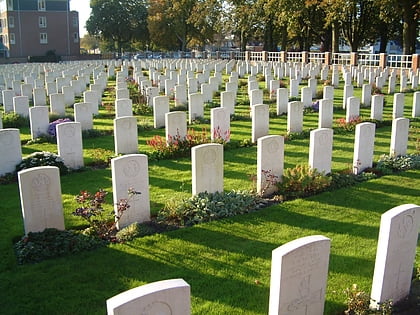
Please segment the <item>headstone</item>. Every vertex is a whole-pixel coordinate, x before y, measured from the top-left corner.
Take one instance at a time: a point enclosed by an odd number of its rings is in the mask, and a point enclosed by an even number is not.
[[[22,153],[20,137],[20,133],[19,129],[11,128],[7,128],[5,129],[0,129],[0,152],[1,150],[0,159],[0,177],[15,170],[16,165],[22,161]]]
[[[47,105],[46,94],[46,92],[44,88],[34,88],[33,91],[33,102],[34,106],[43,106]]]
[[[94,106],[90,103],[75,103],[74,106],[74,114],[75,122],[80,122],[82,131],[89,130],[93,129],[93,121],[92,106]]]
[[[352,96],[352,97],[347,98],[346,115],[346,122],[348,123],[355,120],[356,119],[360,116],[360,99],[357,97]]]
[[[188,90],[188,94],[197,93],[198,91],[198,82],[196,78],[188,78],[187,81]]]
[[[347,99],[350,97],[352,97],[354,92],[353,90],[354,90],[352,85],[346,85],[344,86],[343,99],[343,109],[346,109],[346,106],[348,103]]]
[[[230,142],[230,111],[226,108],[221,107],[219,108],[215,108],[211,109],[211,124],[210,128],[211,132],[211,139],[214,143],[214,141]]]
[[[296,79],[292,79],[290,80],[289,91],[289,96],[292,97],[298,97],[299,95],[299,81]]]
[[[257,104],[259,105],[255,105],[251,106],[252,126],[252,142],[255,143],[258,139],[259,138],[268,135],[269,131],[269,105],[261,104]]]
[[[111,160],[113,197],[115,215],[120,217],[116,227],[119,229],[123,228],[133,223],[141,223],[150,220],[149,178],[148,171],[148,159],[147,155],[141,154],[129,154],[124,156],[118,157]],[[118,209],[118,204],[121,199],[128,200],[130,207],[120,216]],[[129,190],[135,193],[131,196],[129,196]]]
[[[302,132],[303,128],[303,103],[299,101],[288,102],[287,129],[287,133],[297,133]]]
[[[230,91],[223,91],[225,92],[221,92],[220,96],[221,102],[221,107],[227,109],[229,113],[229,115],[234,115],[235,113],[235,96],[234,92]]]
[[[46,87],[47,95],[48,95],[56,93],[58,93],[57,86],[55,82],[48,82],[46,83]]]
[[[22,96],[26,96],[30,99],[32,99],[32,95],[33,85],[31,84],[21,84],[20,86],[21,90],[20,95]]]
[[[179,106],[186,105],[187,103],[187,89],[185,85],[176,85],[175,88],[175,106]]]
[[[372,90],[372,88],[370,84],[363,84],[362,91],[362,104],[365,106],[370,106],[371,104],[371,100],[372,94],[371,96]]]
[[[13,104],[14,112],[24,117],[29,117],[29,100],[27,96],[17,96],[13,97]]]
[[[75,94],[73,88],[74,87],[68,86],[63,86],[62,89],[62,93],[64,96],[64,101],[66,106],[70,106],[74,104],[75,98]]]
[[[169,101],[169,97],[167,96],[157,96],[153,98],[153,106],[154,124],[154,128],[158,128],[165,127],[165,116],[170,110]]]
[[[83,102],[86,103],[91,103],[92,105],[92,111],[93,115],[97,115],[99,112],[98,106],[99,102],[98,100],[99,98],[99,94],[97,91],[93,91],[89,90],[84,92],[83,93]]]
[[[270,84],[269,88],[270,94],[270,99],[272,99],[277,96],[277,91],[280,87],[280,81],[278,80],[270,80]]]
[[[114,138],[115,154],[127,154],[138,153],[138,137],[137,118],[132,116],[127,116],[114,119]]]
[[[81,124],[77,122],[68,122],[62,123],[56,125],[57,144],[58,150],[58,154],[63,160],[65,165],[69,168],[74,169],[78,169],[84,166],[83,156],[82,133]]]
[[[120,89],[116,89],[116,100],[123,99],[128,99],[130,98],[129,91],[127,88],[118,88]]]
[[[405,91],[407,87],[407,76],[405,72],[402,72],[400,76],[400,91],[401,93]]]
[[[165,134],[167,144],[180,140],[184,140],[187,134],[187,124],[186,113],[181,111],[176,111],[172,112],[165,113]]]
[[[313,78],[309,79],[308,80],[308,87],[310,87],[312,92],[312,98],[315,98],[317,90],[317,79]]]
[[[32,232],[41,232],[47,228],[54,228],[60,230],[65,230],[59,169],[54,166],[43,166],[28,169],[18,172],[18,177],[20,194],[21,206],[23,217],[25,234]]]
[[[323,314],[326,290],[328,271],[330,248],[330,239],[320,235],[314,235],[296,239],[281,246],[272,251],[271,277],[270,284],[269,315],[288,314]]]
[[[132,101],[131,99],[127,98],[123,98],[119,99],[116,99],[115,102],[115,117],[118,118],[126,116],[133,116]]]
[[[190,123],[196,119],[204,116],[204,98],[202,93],[194,93],[189,95],[188,109],[188,113],[189,117],[188,118]]]
[[[404,204],[391,209],[382,214],[381,218],[377,249],[371,294],[371,308],[377,308],[378,304],[391,300],[394,305],[406,298],[409,294],[412,280],[413,264],[415,258],[420,220],[420,206],[413,204]]]
[[[404,116],[404,100],[405,96],[404,93],[396,93],[394,94],[393,103],[392,118],[394,119],[399,118]]]
[[[284,137],[277,135],[268,136],[260,137],[257,142],[257,193],[261,194],[263,197],[268,196],[277,191],[277,187],[274,183],[281,181],[283,175],[284,163]]]
[[[182,279],[170,279],[151,283],[134,288],[119,294],[111,298],[106,301],[108,315],[130,315],[134,314],[163,315],[191,315],[190,298],[190,286]]]
[[[395,92],[396,81],[396,77],[395,75],[391,75],[390,77],[389,75],[388,88],[388,94],[391,94]]]
[[[64,116],[66,112],[65,113],[65,108],[64,95],[60,93],[49,94],[50,102],[50,109],[51,113],[56,113],[61,116]]]
[[[203,100],[203,102],[212,102],[213,98],[213,92],[212,87],[210,84],[206,83],[202,83],[201,86],[201,92]],[[195,93],[193,94],[197,94],[199,93]]]
[[[153,99],[155,96],[159,96],[159,89],[156,87],[151,86],[146,88],[146,102],[148,106],[152,107],[153,105]]]
[[[254,105],[263,104],[263,90],[257,89],[255,89],[250,91],[250,105],[251,107]]]
[[[41,136],[42,135],[47,135],[48,131],[49,123],[48,106],[34,106],[29,109],[30,124],[31,134],[31,139],[33,140]]]
[[[324,99],[319,101],[319,113],[318,128],[332,128],[333,122],[333,100],[328,99]]]
[[[409,124],[409,119],[405,118],[397,118],[392,121],[391,141],[390,148],[390,155],[395,156],[399,156],[406,155],[407,149],[408,140]]]
[[[278,88],[276,92],[276,111],[277,115],[281,115],[287,113],[288,95],[288,89],[286,88]]]
[[[304,107],[310,107],[312,104],[312,89],[309,87],[303,87],[301,90],[301,102],[302,102]]]
[[[14,111],[13,100],[13,99],[16,95],[14,91],[12,90],[3,90],[2,92],[3,108],[5,113],[12,112]]]
[[[309,161],[309,166],[311,169],[315,169],[319,172],[326,174],[331,173],[332,156],[333,134],[333,130],[329,128],[321,128],[310,131],[310,136]]]
[[[192,194],[196,195],[202,192],[214,193],[217,192],[223,192],[223,144],[210,143],[212,144],[204,144],[195,146],[191,149],[192,155]]]
[[[353,160],[353,173],[358,174],[362,173],[366,168],[372,167],[373,163],[374,146],[375,134],[375,124],[368,122],[356,124],[355,136],[355,140]]]
[[[420,117],[420,92],[418,91],[419,92],[414,92],[413,99],[412,117],[414,118],[416,117]]]
[[[372,98],[371,113],[370,118],[375,120],[382,121],[383,117],[383,111],[384,95],[380,94],[376,95],[373,95]]]

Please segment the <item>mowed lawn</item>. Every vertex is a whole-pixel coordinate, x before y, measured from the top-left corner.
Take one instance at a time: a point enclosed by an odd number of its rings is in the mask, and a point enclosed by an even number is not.
[[[89,252],[54,259],[31,265],[17,265],[12,246],[23,234],[23,224],[17,183],[0,186],[2,201],[0,205],[0,229],[4,232],[0,242],[0,306],[3,314],[105,314],[105,300],[128,289],[150,282],[173,278],[182,278],[191,285],[192,314],[266,314],[268,309],[271,257],[272,250],[292,240],[309,235],[323,235],[331,239],[331,250],[325,314],[338,314],[346,308],[344,290],[355,283],[366,292],[370,291],[373,272],[380,218],[381,214],[398,205],[409,203],[420,204],[420,169],[372,180],[353,187],[324,193],[307,199],[300,199],[276,205],[245,215],[133,240],[124,244],[114,244]],[[153,216],[169,201],[191,196],[191,160],[187,157],[183,158],[149,162],[149,172],[151,209]],[[70,215],[76,206],[74,196],[81,190],[94,191],[101,188],[111,192],[111,169],[105,168],[72,173],[61,178],[66,227],[75,229],[85,226],[80,218]],[[251,179],[256,172],[256,146],[237,148],[227,148],[224,153],[225,190],[239,189],[244,190],[256,188]],[[342,171],[352,167],[354,132],[335,132],[333,148],[333,172]],[[285,168],[308,163],[309,138],[285,141]],[[97,159],[101,149],[113,151],[113,136],[84,139],[85,163]],[[251,137],[251,121],[244,118],[231,122],[232,141],[238,143]],[[382,154],[388,154],[391,130],[389,125],[377,129],[375,144],[375,161]],[[164,135],[164,129],[139,131],[139,153],[151,152],[145,141],[156,135]],[[418,153],[419,119],[411,122],[408,153]],[[112,128],[112,112],[101,108],[101,116],[95,118],[95,128],[102,130]],[[270,134],[286,134],[286,116],[270,117]],[[23,144],[24,155],[41,150],[56,152],[56,144]],[[304,119],[304,131],[316,128],[318,113],[307,113]],[[345,116],[345,112],[340,108],[342,92],[340,87],[335,94],[335,119]],[[387,95],[384,118],[389,121],[392,107],[392,95]],[[405,117],[411,117],[412,93],[406,93]],[[238,115],[246,116],[249,111],[247,104],[238,104]],[[151,114],[138,116],[139,123],[146,125],[152,121]],[[197,130],[210,129],[206,121],[189,126]],[[23,142],[30,138],[28,128],[21,128]],[[239,92],[238,101],[245,99],[246,86]],[[112,89],[103,98],[112,100]],[[362,116],[366,118],[370,109],[361,110]],[[415,265],[420,266],[420,258],[417,254]],[[209,107],[205,112],[205,119],[209,117]],[[272,101],[269,108],[276,108]]]

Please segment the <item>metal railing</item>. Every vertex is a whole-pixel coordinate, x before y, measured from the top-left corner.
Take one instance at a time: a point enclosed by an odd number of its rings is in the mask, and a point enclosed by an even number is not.
[[[349,53],[333,53],[332,56],[332,64],[335,65],[350,65],[351,63],[351,54]]]
[[[408,69],[412,68],[412,55],[388,55],[387,62],[387,67],[391,68]]]
[[[358,65],[362,65],[372,67],[379,67],[380,65],[380,54],[365,54],[361,53],[359,54],[358,55]]]

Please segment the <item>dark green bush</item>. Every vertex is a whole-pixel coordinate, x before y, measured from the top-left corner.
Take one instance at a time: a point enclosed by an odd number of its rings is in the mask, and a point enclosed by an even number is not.
[[[2,117],[3,124],[3,128],[12,128],[29,127],[29,118],[20,115],[14,112],[9,112],[7,113],[3,113],[3,119]]]
[[[16,173],[24,169],[27,169],[35,167],[44,166],[55,166],[59,168],[61,176],[68,173],[68,169],[63,160],[57,155],[53,153],[43,151],[45,152],[35,152],[29,155],[22,160],[16,167]]]
[[[189,226],[200,223],[250,212],[259,208],[261,199],[256,195],[247,191],[232,191],[230,192],[212,193],[203,192],[184,200],[180,202],[176,201],[169,201],[162,210],[158,213],[158,221],[179,226]]]
[[[39,262],[46,259],[94,249],[101,246],[105,245],[105,242],[97,238],[72,231],[62,231],[50,228],[43,231],[44,232],[29,233],[14,245],[14,247],[17,258],[19,264]]]

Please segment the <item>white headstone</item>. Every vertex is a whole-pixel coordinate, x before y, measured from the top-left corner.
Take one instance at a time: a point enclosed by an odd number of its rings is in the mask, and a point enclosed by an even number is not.
[[[211,141],[217,141],[230,142],[230,113],[228,109],[220,107],[221,108],[215,108],[211,109],[211,128],[210,126],[211,134]]]
[[[371,100],[372,94],[371,96],[372,90],[372,86],[369,84],[363,84],[362,91],[362,104],[365,106],[370,106],[371,104]]]
[[[209,144],[204,144],[193,147],[191,151],[192,155],[192,194],[196,195],[201,192],[215,193],[216,192],[223,192],[223,145],[214,143]]]
[[[394,119],[403,117],[404,115],[404,100],[405,96],[404,93],[396,93],[394,94],[393,103],[392,118]]]
[[[48,132],[49,123],[48,106],[34,106],[29,109],[30,123],[31,135],[31,139],[35,139],[42,135],[46,135]]]
[[[371,113],[370,118],[375,120],[382,121],[383,117],[383,111],[384,95],[380,94],[376,95],[373,95],[372,98]]]
[[[288,95],[288,89],[286,88],[278,88],[276,92],[276,111],[277,115],[281,115],[285,113],[287,113]]]
[[[47,105],[46,98],[46,92],[44,88],[34,88],[33,91],[33,100],[34,106],[43,106]]]
[[[168,144],[175,141],[180,140],[184,140],[187,134],[187,124],[186,113],[181,111],[175,111],[173,112],[169,112],[165,114],[165,134],[166,140]]]
[[[356,124],[355,136],[355,140],[353,160],[353,174],[359,174],[367,168],[372,167],[373,161],[374,148],[375,132],[375,124],[368,122]]]
[[[131,99],[127,98],[121,98],[115,100],[115,117],[118,118],[126,116],[133,116],[132,101]]]
[[[415,117],[420,117],[420,92],[418,91],[414,93],[413,98],[413,102],[412,115],[413,119]]]
[[[347,98],[346,115],[346,121],[347,123],[353,121],[353,120],[358,118],[360,114],[360,99],[357,97],[352,96]]]
[[[201,86],[201,92],[203,100],[203,102],[212,102],[213,98],[213,90],[211,85],[207,83],[202,83]],[[193,93],[196,94],[198,93]]]
[[[287,128],[287,132],[290,133],[297,133],[302,132],[303,128],[303,103],[299,101],[288,102]]]
[[[129,99],[130,97],[128,88],[118,88],[120,89],[116,89],[116,100],[123,99]]]
[[[68,106],[73,105],[75,100],[75,94],[73,88],[74,87],[68,86],[63,86],[62,89],[62,93],[64,96],[65,105]]]
[[[354,90],[352,85],[346,85],[344,86],[343,99],[343,109],[346,109],[346,106],[348,103],[347,99],[353,96]]]
[[[299,81],[296,79],[292,79],[290,80],[289,93],[290,93],[289,96],[292,97],[298,97],[299,95]]]
[[[389,210],[382,215],[381,218],[374,272],[372,284],[371,297],[372,302],[371,305],[374,309],[380,303],[392,300],[393,304],[397,304],[409,295],[411,285],[413,268],[413,263],[415,259],[416,249],[420,219],[420,206],[413,204],[404,204]]]
[[[115,154],[123,154],[138,153],[138,137],[137,118],[132,116],[127,116],[114,119],[114,138]]]
[[[187,103],[187,87],[184,85],[176,85],[175,88],[175,106],[186,105]]]
[[[12,90],[3,90],[2,93],[3,105],[4,111],[5,113],[14,111],[13,103],[13,99],[16,95],[14,91]]]
[[[310,107],[312,104],[312,91],[311,87],[303,87],[301,90],[301,102],[302,102],[304,107]]]
[[[136,314],[159,315],[191,315],[190,298],[190,286],[183,279],[173,279],[171,280],[166,280],[150,283],[121,293],[111,298],[106,301],[108,315],[129,315]]]
[[[49,95],[50,101],[50,109],[51,113],[56,113],[61,116],[64,116],[65,114],[65,106],[64,95],[60,93],[54,93]]]
[[[397,156],[406,155],[407,149],[408,140],[409,124],[409,119],[405,118],[398,118],[393,120],[392,125],[391,138],[390,151],[390,155]]]
[[[314,235],[301,238],[287,243],[279,247],[272,251],[272,258],[270,288],[269,315],[288,314],[323,314],[328,272],[330,248],[330,239],[320,235]]]
[[[262,196],[268,196],[277,191],[277,187],[275,183],[280,181],[283,175],[284,163],[284,137],[277,135],[270,136],[265,136],[258,139],[257,144],[257,193],[262,194]]]
[[[157,96],[153,98],[153,106],[154,124],[154,128],[158,128],[165,127],[165,114],[169,112],[170,110],[169,101],[169,97],[167,96]]]
[[[82,131],[87,130],[93,129],[93,118],[92,107],[93,107],[92,103],[75,103],[74,106],[74,114],[75,122],[80,122]]]
[[[225,92],[221,92],[220,99],[221,97],[221,107],[227,109],[229,113],[229,115],[234,115],[235,111],[235,96],[234,92],[230,91],[223,91]]]
[[[331,172],[332,156],[333,134],[333,130],[329,128],[321,128],[310,131],[310,136],[309,161],[309,167],[323,173],[327,174]]]
[[[29,117],[29,100],[27,96],[17,96],[13,97],[13,104],[14,112],[24,117]]]
[[[333,120],[333,100],[327,99],[322,99],[324,100],[319,100],[319,113],[318,128],[332,128]]]
[[[74,169],[78,169],[84,166],[83,156],[82,133],[81,124],[77,122],[68,122],[62,123],[56,125],[57,144],[58,150],[58,154],[63,160],[65,165],[69,168]]]
[[[92,111],[93,115],[97,115],[99,112],[98,107],[99,101],[99,95],[98,91],[92,91],[88,90],[88,91],[83,92],[83,102],[86,103],[91,103],[92,105]]]
[[[261,104],[257,104],[259,105],[255,105],[251,106],[252,126],[252,142],[256,142],[259,138],[268,135],[269,131],[269,105]]]
[[[117,228],[120,229],[125,227],[135,222],[140,223],[150,220],[149,178],[148,171],[148,159],[147,155],[141,154],[129,154],[124,156],[118,157],[111,160],[112,178],[114,209],[116,215],[118,216],[118,204],[121,199],[127,200],[130,206],[121,216],[117,224]],[[135,192],[135,194],[129,197],[129,190]]]
[[[4,129],[0,129],[0,152],[1,150],[0,159],[0,177],[15,170],[16,165],[22,161],[22,152],[20,138],[20,133],[19,129],[11,128]]]
[[[189,95],[189,100],[188,104],[189,108],[188,112],[189,120],[190,123],[194,120],[200,117],[204,117],[204,98],[202,93],[194,93]]]
[[[65,230],[61,191],[60,176],[58,167],[52,166],[43,166],[28,169],[18,172],[18,177],[22,212],[23,216],[25,234],[32,232],[40,232],[48,228],[53,228],[61,230]]]

